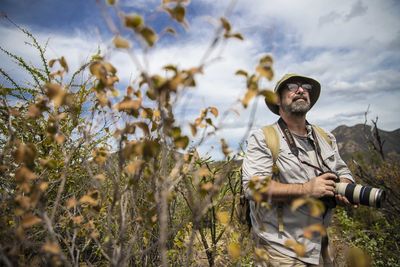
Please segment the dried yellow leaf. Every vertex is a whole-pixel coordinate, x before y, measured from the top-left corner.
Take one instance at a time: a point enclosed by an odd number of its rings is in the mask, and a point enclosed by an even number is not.
[[[55,59],[51,59],[48,64],[49,67],[52,68],[57,60]]]
[[[107,96],[104,92],[96,92],[96,96],[98,101],[100,105],[101,106],[103,107],[108,105],[109,101],[109,100]]]
[[[346,256],[346,261],[347,265],[345,266],[360,267],[367,267],[371,266],[371,259],[369,255],[361,249],[357,247],[352,247],[347,251]]]
[[[228,251],[229,256],[234,260],[236,260],[240,258],[241,250],[240,244],[234,242],[229,244],[227,249]]]
[[[125,26],[133,29],[136,30],[142,26],[143,26],[144,22],[142,17],[139,15],[135,14],[131,14],[124,17],[124,22]]]
[[[241,75],[246,77],[247,79],[248,73],[246,71],[242,70],[237,70],[239,71],[236,71],[235,75]]]
[[[37,177],[34,173],[27,168],[23,166],[18,169],[17,170],[15,174],[15,178],[18,183],[21,183],[27,181],[36,179]]]
[[[100,235],[98,231],[97,230],[93,230],[90,235],[91,238],[93,239],[97,239],[99,236]]]
[[[138,110],[140,108],[141,104],[141,99],[132,99],[129,97],[125,97],[122,101],[117,104],[116,107],[119,111],[123,111],[128,112],[133,110],[134,111]]]
[[[160,120],[161,116],[160,110],[156,109],[153,111],[153,120],[157,121]]]
[[[203,167],[198,170],[198,175],[202,177],[203,177],[207,176],[211,174],[210,170],[206,167]]]
[[[300,207],[306,204],[308,200],[307,198],[298,198],[294,200],[293,199],[291,206],[291,211],[295,211],[296,210]]]
[[[26,214],[22,219],[22,223],[21,223],[23,228],[27,228],[31,227],[36,224],[40,223],[42,220],[38,217],[34,215],[30,214]]]
[[[265,101],[270,104],[272,104],[274,105],[278,103],[278,95],[271,90],[267,89],[265,90],[261,90],[259,93],[259,95],[263,95],[265,97]]]
[[[218,117],[218,115],[219,113],[217,108],[215,107],[211,107],[209,108],[211,113],[216,117]]]
[[[217,212],[216,216],[218,221],[222,224],[225,225],[229,223],[230,219],[230,217],[229,212],[225,211],[221,211],[223,212]]]
[[[254,252],[256,257],[256,261],[259,262],[268,262],[269,258],[268,252],[264,249],[255,247]]]
[[[193,136],[195,136],[197,133],[197,129],[195,124],[189,123],[191,124],[189,124],[192,135]]]
[[[209,191],[213,188],[213,184],[210,182],[206,182],[208,183],[205,183],[201,185],[201,189],[204,191]]]
[[[47,190],[49,183],[45,182],[41,182],[39,186],[40,191],[45,192],[43,191]]]
[[[221,143],[221,147],[222,151],[226,158],[231,152],[232,152],[229,147],[226,141],[224,141],[226,140],[222,138],[220,141]]]
[[[325,210],[325,205],[320,200],[316,199],[310,199],[310,205],[309,203],[310,211],[311,216],[316,217],[322,216],[320,215],[323,214]]]
[[[31,198],[26,196],[21,195],[17,195],[19,196],[16,196],[15,200],[19,205],[21,207],[26,210],[31,206]]]
[[[165,30],[165,32],[170,34],[175,35],[176,33],[176,32],[173,28],[169,27],[168,26]]]
[[[57,243],[48,241],[49,242],[47,242],[42,246],[42,250],[45,252],[52,254],[58,254],[62,251],[61,250],[58,244]]]
[[[76,217],[72,217],[72,219],[73,223],[78,225],[82,223],[83,219],[83,217],[81,216],[74,216]]]
[[[244,97],[241,102],[242,102],[243,107],[247,108],[248,105],[251,100],[256,96],[258,92],[257,90],[250,89],[249,88],[246,92]]]
[[[29,166],[32,165],[34,160],[36,156],[36,149],[34,145],[32,144],[28,144],[20,143],[17,148],[15,152],[14,151],[14,156],[15,160],[19,163],[24,163]]]
[[[257,192],[253,192],[253,198],[256,203],[260,203],[263,199],[263,198],[261,193],[256,191]]]
[[[305,228],[304,229],[303,233],[304,237],[308,239],[312,239],[312,238],[315,232],[321,236],[325,236],[326,234],[326,229],[322,224],[318,223],[309,226]]]
[[[68,72],[69,70],[67,62],[65,58],[64,57],[63,55],[59,60],[60,65],[64,68],[65,72]]]
[[[222,17],[220,19],[222,25],[226,32],[229,32],[231,30],[231,26],[229,22],[226,18]]]
[[[306,250],[305,245],[297,242],[298,241],[292,240],[286,240],[284,245],[292,249],[297,255],[297,256],[302,257],[305,255]]]
[[[140,31],[140,33],[143,38],[150,47],[154,45],[154,44],[157,40],[157,36],[153,29],[152,29],[149,27],[143,27]]]
[[[78,204],[77,200],[73,197],[71,198],[70,198],[66,201],[66,205],[67,209],[70,209],[74,207]]]
[[[91,206],[97,206],[98,204],[98,200],[96,200],[89,195],[85,195],[83,196],[79,199],[79,203],[83,204],[87,204]]]
[[[176,147],[178,148],[185,149],[189,143],[189,138],[186,136],[180,136],[177,138],[175,138],[174,142]]]
[[[96,175],[95,174],[94,179],[95,179],[102,182],[103,181],[107,178],[106,177],[104,174],[101,173]]]
[[[116,48],[120,48],[125,49],[130,48],[130,42],[126,39],[120,36],[121,35],[116,35],[118,36],[114,37],[113,42]]]
[[[266,55],[260,59],[259,63],[263,65],[267,65],[272,66],[273,63],[273,59],[271,55]]]
[[[137,173],[137,172],[140,168],[144,162],[139,160],[139,161],[137,160],[132,162],[131,162],[124,168],[126,169],[124,169],[127,174],[133,174]]]
[[[59,133],[54,136],[55,141],[59,144],[63,144],[64,143],[66,138],[65,137],[63,134],[59,134]]]
[[[256,69],[257,72],[262,76],[266,78],[270,81],[272,80],[274,76],[274,72],[273,72],[272,68],[264,65],[258,65]]]
[[[105,67],[102,63],[102,61],[95,61],[90,64],[89,69],[92,75],[93,75],[98,79],[105,79],[107,74],[107,71]]]
[[[28,109],[27,116],[31,118],[36,118],[40,116],[41,115],[41,111],[36,104],[33,104],[29,105]]]

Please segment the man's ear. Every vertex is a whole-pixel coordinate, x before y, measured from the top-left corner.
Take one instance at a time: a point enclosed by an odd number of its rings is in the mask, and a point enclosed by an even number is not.
[[[276,105],[280,106],[281,104],[281,96],[282,95],[278,94],[276,100]]]

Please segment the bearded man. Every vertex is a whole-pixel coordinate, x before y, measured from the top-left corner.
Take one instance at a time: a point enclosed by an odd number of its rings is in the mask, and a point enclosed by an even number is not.
[[[248,139],[246,155],[243,162],[242,171],[243,188],[250,205],[250,215],[256,246],[266,251],[268,260],[263,262],[258,262],[259,266],[334,266],[329,252],[327,238],[321,230],[319,234],[305,235],[303,230],[312,225],[328,227],[332,216],[332,208],[337,204],[350,205],[349,201],[343,196],[335,194],[335,182],[354,182],[351,173],[339,154],[335,138],[332,134],[316,126],[309,124],[306,119],[307,112],[312,108],[319,98],[321,87],[319,82],[309,77],[295,74],[287,74],[276,84],[275,91],[279,100],[275,103],[266,102],[268,108],[281,118],[272,126],[276,133],[278,145],[278,156],[274,158],[273,152],[268,145],[268,136],[262,128],[253,132]],[[294,210],[290,208],[292,201],[299,198],[320,199],[325,205],[325,209],[319,214],[311,213],[309,206],[303,205]],[[257,193],[255,183],[267,184],[267,189]],[[295,246],[303,248],[296,251]]]

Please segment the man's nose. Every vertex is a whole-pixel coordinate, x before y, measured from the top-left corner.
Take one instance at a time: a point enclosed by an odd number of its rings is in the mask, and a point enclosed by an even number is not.
[[[305,91],[303,87],[301,86],[299,86],[296,92],[297,93],[301,93],[302,95]]]

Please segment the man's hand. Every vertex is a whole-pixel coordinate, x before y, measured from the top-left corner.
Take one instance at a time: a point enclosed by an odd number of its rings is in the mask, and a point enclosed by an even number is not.
[[[348,199],[344,196],[339,194],[336,194],[335,196],[337,204],[341,206],[351,206],[353,205],[354,208],[357,208],[358,206],[359,205],[355,205],[351,204]],[[352,181],[346,178],[340,178],[340,182],[345,183],[353,183]]]
[[[333,197],[335,192],[335,184],[334,180],[337,178],[335,174],[331,173],[325,173],[321,175],[313,178],[308,182],[304,184],[303,185],[304,193],[307,195],[312,196],[310,197],[320,198],[324,196],[329,196]]]

